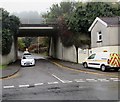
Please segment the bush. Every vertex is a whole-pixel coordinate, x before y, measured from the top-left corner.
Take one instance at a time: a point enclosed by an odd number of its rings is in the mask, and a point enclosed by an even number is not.
[[[25,44],[22,39],[18,39],[18,49],[22,51],[26,50],[25,49]]]
[[[2,8],[0,8],[0,9],[2,12],[2,55],[6,55],[10,53],[12,45],[13,39],[13,35],[17,33],[19,26],[20,22],[18,17],[17,19],[17,17],[13,15],[9,15],[9,13],[5,10]]]
[[[13,38],[12,40],[12,33],[8,30],[6,29],[2,31],[2,55],[4,55],[9,54],[11,50],[12,42]]]

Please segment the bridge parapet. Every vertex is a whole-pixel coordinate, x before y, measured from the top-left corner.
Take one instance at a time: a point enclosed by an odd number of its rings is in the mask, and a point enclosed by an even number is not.
[[[21,24],[20,27],[56,27],[58,25],[55,23],[49,23],[45,24]]]
[[[48,24],[21,24],[19,28],[19,31],[17,35],[18,37],[22,37],[29,36],[29,37],[32,36],[30,37],[44,36],[52,36],[56,35],[58,31],[57,26],[57,24],[53,23],[55,24],[50,24],[52,23]]]

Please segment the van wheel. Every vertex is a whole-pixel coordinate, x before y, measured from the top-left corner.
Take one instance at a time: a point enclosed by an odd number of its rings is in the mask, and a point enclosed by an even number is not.
[[[88,66],[86,62],[83,64],[84,68],[87,68]]]
[[[106,66],[105,65],[101,65],[101,71],[105,72],[106,70]]]

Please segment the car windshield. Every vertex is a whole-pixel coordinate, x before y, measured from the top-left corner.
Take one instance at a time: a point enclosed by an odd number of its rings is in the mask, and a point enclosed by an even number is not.
[[[26,59],[33,59],[33,57],[31,56],[26,56]]]
[[[23,59],[33,59],[33,58],[30,54],[30,57],[28,54],[27,56],[23,56]]]
[[[29,53],[24,53],[24,55],[32,55]]]

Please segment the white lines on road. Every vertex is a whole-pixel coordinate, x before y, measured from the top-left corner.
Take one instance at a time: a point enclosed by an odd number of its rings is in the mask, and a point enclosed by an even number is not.
[[[14,86],[3,86],[3,88],[7,89],[8,88],[14,88]]]
[[[48,84],[58,84],[58,82],[48,82]]]
[[[117,79],[112,81],[118,81],[116,82],[120,81],[120,80]]]
[[[86,79],[75,79],[71,81],[72,80],[63,80],[55,75],[53,73],[52,76],[60,81],[61,82],[56,81],[54,82],[40,83],[36,83],[32,85],[27,84],[25,85],[26,84],[21,85],[23,84],[17,86],[20,88],[28,88],[32,86],[38,86],[45,85],[49,84],[47,85],[59,84],[60,82],[63,83],[70,83],[75,82],[79,83],[88,82],[116,82],[120,81],[120,79],[118,78],[111,78],[107,79],[103,78],[95,79],[90,78]],[[6,85],[2,87],[5,89],[15,88],[15,86],[13,85],[7,85],[9,86]]]
[[[37,83],[33,85],[38,86],[45,84],[43,83]]]
[[[75,79],[76,82],[86,82],[82,79]]]
[[[109,78],[112,80],[118,80],[118,78]]]
[[[105,79],[98,79],[98,81],[105,82],[109,82],[111,80]]]
[[[53,73],[52,76],[61,82],[64,83],[64,81],[55,75]]]
[[[86,81],[91,82],[97,82],[97,80],[95,79],[86,79]]]
[[[110,78],[111,80],[116,82],[117,80],[117,82],[120,81],[120,79],[118,78]]]
[[[31,85],[19,85],[19,87],[29,87]]]
[[[63,80],[55,75],[53,73],[52,76],[58,80],[63,83],[71,83],[72,81],[67,80]]]
[[[74,81],[64,80],[63,83],[72,83]]]

